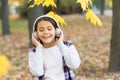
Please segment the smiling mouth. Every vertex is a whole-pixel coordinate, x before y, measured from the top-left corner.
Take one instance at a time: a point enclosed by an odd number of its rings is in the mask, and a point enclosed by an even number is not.
[[[47,39],[51,37],[52,36],[45,36],[42,38]]]

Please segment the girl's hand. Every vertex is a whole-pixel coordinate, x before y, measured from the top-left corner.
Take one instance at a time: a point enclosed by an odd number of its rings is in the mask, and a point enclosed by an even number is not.
[[[37,47],[41,47],[42,45],[34,36],[33,32],[32,35],[32,41],[33,45],[35,45]]]

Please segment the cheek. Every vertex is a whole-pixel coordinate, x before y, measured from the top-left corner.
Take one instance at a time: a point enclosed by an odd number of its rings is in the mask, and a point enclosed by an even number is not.
[[[54,37],[55,35],[55,30],[52,30],[51,33]]]
[[[43,34],[42,32],[38,32],[38,36],[40,39]]]

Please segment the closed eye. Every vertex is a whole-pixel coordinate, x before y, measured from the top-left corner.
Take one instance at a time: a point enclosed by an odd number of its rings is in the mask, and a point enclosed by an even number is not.
[[[53,29],[49,28],[48,28],[49,31]]]
[[[44,31],[44,29],[39,29],[40,32]]]

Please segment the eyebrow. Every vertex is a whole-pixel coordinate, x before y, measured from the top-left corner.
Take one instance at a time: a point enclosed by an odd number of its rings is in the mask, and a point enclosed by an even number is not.
[[[40,27],[37,29],[44,29],[44,27]]]
[[[47,28],[52,28],[52,26],[48,26]]]
[[[39,29],[43,29],[45,28],[41,26],[40,28],[39,26]],[[47,26],[47,28],[52,28],[52,26]]]

